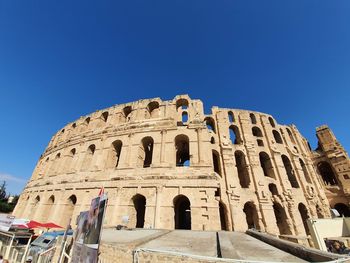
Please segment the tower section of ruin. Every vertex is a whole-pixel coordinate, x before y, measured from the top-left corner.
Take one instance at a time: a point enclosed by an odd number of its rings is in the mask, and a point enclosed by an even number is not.
[[[329,205],[322,187],[323,182],[316,172],[313,162],[314,157],[305,140],[295,126],[280,125],[270,114],[243,110],[213,107],[210,114],[204,114],[202,101],[192,99],[187,95],[178,95],[173,100],[163,101],[158,98],[141,100],[94,112],[66,125],[53,136],[47,148],[40,158],[30,180],[24,189],[14,213],[17,217],[28,218],[40,221],[52,221],[65,226],[71,217],[74,222],[77,215],[89,207],[91,199],[97,195],[102,186],[109,196],[105,225],[110,226],[124,224],[131,228],[135,227],[173,229],[214,230],[230,230],[243,231],[253,227],[273,234],[292,235],[304,235],[308,232],[305,222],[308,217],[330,217]]]

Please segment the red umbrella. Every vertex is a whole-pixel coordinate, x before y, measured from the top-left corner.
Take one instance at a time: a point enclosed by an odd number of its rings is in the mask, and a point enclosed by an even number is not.
[[[30,221],[26,224],[28,228],[32,229],[35,228],[39,228],[43,227],[43,224],[39,222],[32,220]]]
[[[64,228],[54,223],[50,222],[47,223],[40,224],[43,226],[41,227],[50,228]]]

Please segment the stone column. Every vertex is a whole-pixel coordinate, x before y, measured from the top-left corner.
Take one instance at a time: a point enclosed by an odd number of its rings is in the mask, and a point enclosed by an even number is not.
[[[157,186],[156,189],[156,204],[155,208],[154,223],[154,228],[160,228],[160,219],[161,203],[163,188],[163,186]]]

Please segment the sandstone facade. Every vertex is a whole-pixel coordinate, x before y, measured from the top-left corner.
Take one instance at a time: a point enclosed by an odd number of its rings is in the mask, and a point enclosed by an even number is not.
[[[349,159],[344,150],[327,127],[321,127],[317,132],[321,147],[315,152],[311,151],[306,140],[294,126],[280,125],[271,115],[251,111],[213,107],[211,114],[205,115],[201,101],[192,99],[185,95],[180,95],[169,101],[163,101],[159,98],[143,100],[116,106],[90,114],[67,125],[54,135],[45,151],[40,158],[31,178],[20,197],[19,202],[14,212],[15,216],[42,221],[52,221],[65,226],[71,217],[73,222],[81,210],[87,210],[93,197],[97,196],[102,185],[110,198],[104,224],[108,226],[127,223],[128,227],[206,230],[228,230],[243,231],[252,227],[274,234],[306,235],[305,220],[309,217],[330,217],[330,202],[332,207],[341,202],[347,207],[349,202]],[[319,172],[320,161],[327,163],[334,178],[325,182],[325,168]]]

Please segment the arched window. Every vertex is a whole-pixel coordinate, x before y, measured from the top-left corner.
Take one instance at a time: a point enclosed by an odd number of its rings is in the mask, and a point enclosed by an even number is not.
[[[218,153],[214,150],[212,150],[212,151],[213,167],[215,172],[221,176],[222,175],[221,172],[220,158]]]
[[[279,195],[278,194],[277,186],[275,184],[271,183],[268,185],[269,189],[269,190],[273,196],[275,195]]]
[[[276,143],[283,144],[283,142],[281,136],[279,132],[275,130],[273,130],[273,135],[276,142]]]
[[[250,182],[250,180],[248,168],[246,161],[246,159],[244,153],[240,151],[236,151],[235,154],[235,158],[236,166],[240,184],[242,188],[249,188]]]
[[[174,213],[175,229],[186,229],[190,230],[191,228],[191,205],[189,200],[186,196],[182,195],[177,195],[179,196],[175,197],[173,202],[174,204]]]
[[[65,131],[65,129],[63,129],[62,128],[61,133],[64,133]]]
[[[252,113],[250,113],[250,116],[251,124],[256,124],[257,123],[255,115]]]
[[[115,140],[111,145],[110,150],[107,161],[107,167],[110,168],[117,168],[120,162],[120,159],[122,147],[122,141],[118,140]]]
[[[275,179],[275,175],[271,160],[268,154],[264,152],[260,152],[259,155],[260,164],[264,174],[264,176],[268,177],[273,178]]]
[[[213,119],[209,117],[208,117],[204,119],[206,120],[205,121],[207,129],[214,132],[214,133],[216,132],[215,129],[215,123]]]
[[[294,169],[293,171],[292,165],[289,159],[286,155],[282,155],[282,159],[284,166],[285,170],[292,187],[295,188],[299,188],[299,185],[297,180],[295,176]]]
[[[299,158],[300,165],[301,165],[304,176],[307,182],[311,184],[312,182],[310,177],[306,166],[302,159]]]
[[[157,101],[153,101],[148,104],[147,109],[149,113],[150,118],[155,118],[159,117],[159,103]]]
[[[130,115],[132,111],[132,107],[131,106],[127,106],[123,108],[123,114],[126,122],[130,121]]]
[[[180,108],[183,110],[187,110],[188,106],[189,105],[187,100],[183,98],[182,98],[176,101],[176,109],[178,110]]]
[[[343,203],[338,203],[334,205],[334,209],[335,209],[339,212],[340,216],[349,217],[350,217],[350,210],[348,206]]]
[[[325,185],[336,185],[338,184],[334,173],[329,163],[324,161],[322,162],[320,162],[317,166],[319,172],[322,177],[323,181],[324,181]]]
[[[146,137],[142,139],[141,144],[139,150],[139,158],[144,168],[150,167],[152,163],[153,151],[154,142],[152,137]]]
[[[259,128],[255,126],[252,128],[252,132],[253,136],[258,137],[263,137],[263,135],[260,129],[261,128]]]
[[[284,209],[279,203],[275,202],[274,201],[273,208],[276,220],[277,225],[279,229],[280,234],[283,235],[288,235],[292,234],[291,230],[289,228],[287,221],[288,221],[286,213]]]
[[[211,137],[211,141],[210,139],[211,144],[215,144],[215,140],[214,137]]]
[[[239,130],[237,126],[233,125],[231,125],[229,129],[230,137],[232,143],[235,144],[240,144],[242,143],[242,139],[241,139]]]
[[[259,230],[260,229],[258,216],[255,204],[252,202],[246,202],[244,206],[243,211],[244,212],[246,216],[246,220],[248,228],[248,229],[252,229],[251,228]]]
[[[89,117],[88,116],[85,120],[85,123],[88,125],[90,122],[91,118]]]
[[[136,194],[132,199],[136,215],[136,223],[135,227],[138,228],[143,228],[144,226],[145,217],[146,205],[146,198],[142,195],[140,194]]]
[[[228,117],[229,123],[231,123],[235,121],[234,115],[232,111],[229,111],[228,113]]]
[[[190,157],[189,138],[185,135],[179,135],[175,137],[175,141],[176,159],[176,166],[189,166],[190,164]]]
[[[182,124],[184,124],[188,122],[188,114],[185,110],[183,113],[182,111]]]
[[[286,128],[288,134],[290,139],[292,142],[293,143],[295,144],[295,141],[291,131],[289,130],[291,129]]]
[[[306,234],[309,235],[310,233],[309,229],[307,225],[307,219],[309,218],[308,211],[306,207],[303,203],[299,203],[298,208],[300,214],[305,230]]]
[[[86,152],[82,167],[83,170],[87,170],[91,167],[93,158],[95,152],[96,146],[93,144],[89,146]]]
[[[77,123],[73,123],[72,126],[73,129],[75,129],[77,125],[75,124]]]
[[[268,119],[270,124],[274,129],[275,127],[275,123],[273,119],[271,118],[273,117],[269,117]]]
[[[227,231],[229,230],[228,225],[228,221],[227,217],[228,215],[226,207],[222,202],[223,201],[219,201],[219,211],[221,227],[221,230],[225,230]]]
[[[104,122],[108,122],[107,121],[109,115],[108,111],[106,111],[102,113],[101,117]]]

